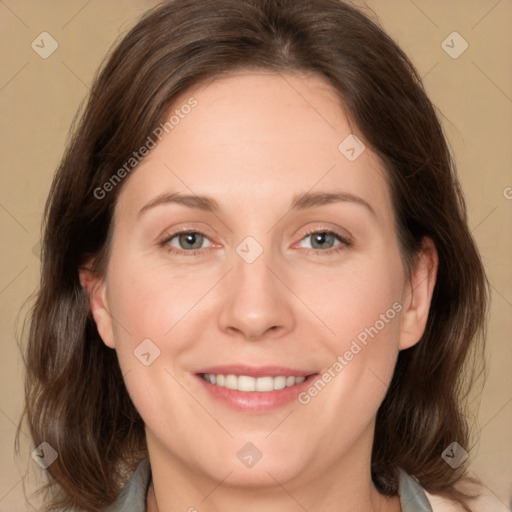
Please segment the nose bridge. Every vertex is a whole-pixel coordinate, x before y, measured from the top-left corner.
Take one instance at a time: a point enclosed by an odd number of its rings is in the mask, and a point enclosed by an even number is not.
[[[284,285],[276,276],[277,261],[271,249],[272,245],[270,236],[264,235],[258,235],[259,240],[254,236],[246,236],[235,248],[235,253],[233,259],[233,267],[227,286],[226,298],[219,320],[223,330],[234,330],[251,339],[259,339],[268,331],[282,331],[292,328],[293,320],[289,294]]]

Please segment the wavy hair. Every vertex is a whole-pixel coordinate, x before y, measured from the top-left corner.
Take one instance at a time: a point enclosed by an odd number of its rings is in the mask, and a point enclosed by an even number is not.
[[[379,25],[359,9],[341,0],[170,0],[149,10],[112,50],[94,80],[91,93],[74,120],[71,137],[55,175],[44,211],[41,276],[35,304],[27,318],[30,324],[25,352],[25,409],[17,433],[25,417],[35,446],[46,440],[58,453],[58,459],[47,469],[51,475],[45,510],[75,509],[96,512],[114,502],[128,474],[147,453],[143,423],[126,390],[115,352],[103,344],[90,311],[87,294],[80,284],[78,270],[89,256],[97,257],[96,272],[104,272],[108,255],[113,211],[125,178],[101,199],[97,192],[164,121],[175,99],[192,86],[229,72],[249,69],[316,74],[336,90],[349,116],[384,163],[393,201],[400,247],[406,269],[410,269],[424,236],[432,238],[439,254],[438,274],[425,333],[418,344],[400,352],[390,387],[378,411],[371,464],[373,482],[382,494],[397,495],[399,466],[415,477],[428,492],[451,498],[471,512],[468,502],[473,497],[458,489],[458,484],[470,479],[465,463],[453,470],[440,455],[455,440],[469,452],[468,394],[483,364],[488,283],[476,245],[468,228],[466,208],[451,154],[434,107],[412,62]]]

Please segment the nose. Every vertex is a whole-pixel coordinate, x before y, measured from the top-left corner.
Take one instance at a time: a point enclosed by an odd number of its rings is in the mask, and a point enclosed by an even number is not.
[[[224,299],[218,321],[220,330],[232,336],[237,336],[249,341],[256,341],[271,338],[277,338],[294,329],[295,323],[295,317],[293,313],[293,294],[286,284],[286,273],[282,265],[278,265],[270,250],[265,247],[262,253],[253,261],[247,260],[235,252],[233,260],[233,268],[226,278],[224,285]]]

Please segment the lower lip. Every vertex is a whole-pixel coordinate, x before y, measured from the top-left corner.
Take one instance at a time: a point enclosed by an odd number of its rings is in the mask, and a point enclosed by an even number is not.
[[[307,377],[303,383],[281,389],[268,392],[247,392],[230,389],[212,384],[206,381],[199,375],[195,375],[212,397],[224,403],[235,410],[258,413],[270,411],[284,406],[297,399],[297,396],[308,387],[318,374],[314,374]]]

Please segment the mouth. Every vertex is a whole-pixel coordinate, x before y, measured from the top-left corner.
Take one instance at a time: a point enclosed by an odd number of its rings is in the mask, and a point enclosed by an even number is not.
[[[286,405],[294,401],[297,397],[319,374],[318,372],[282,367],[253,367],[236,365],[238,366],[227,366],[206,368],[194,374],[210,397],[238,411],[257,413],[263,413]]]
[[[207,382],[216,386],[243,392],[268,392],[280,390],[289,387],[295,386],[305,381],[307,377],[301,376],[268,376],[254,377],[246,375],[222,374],[202,373],[200,376]]]

